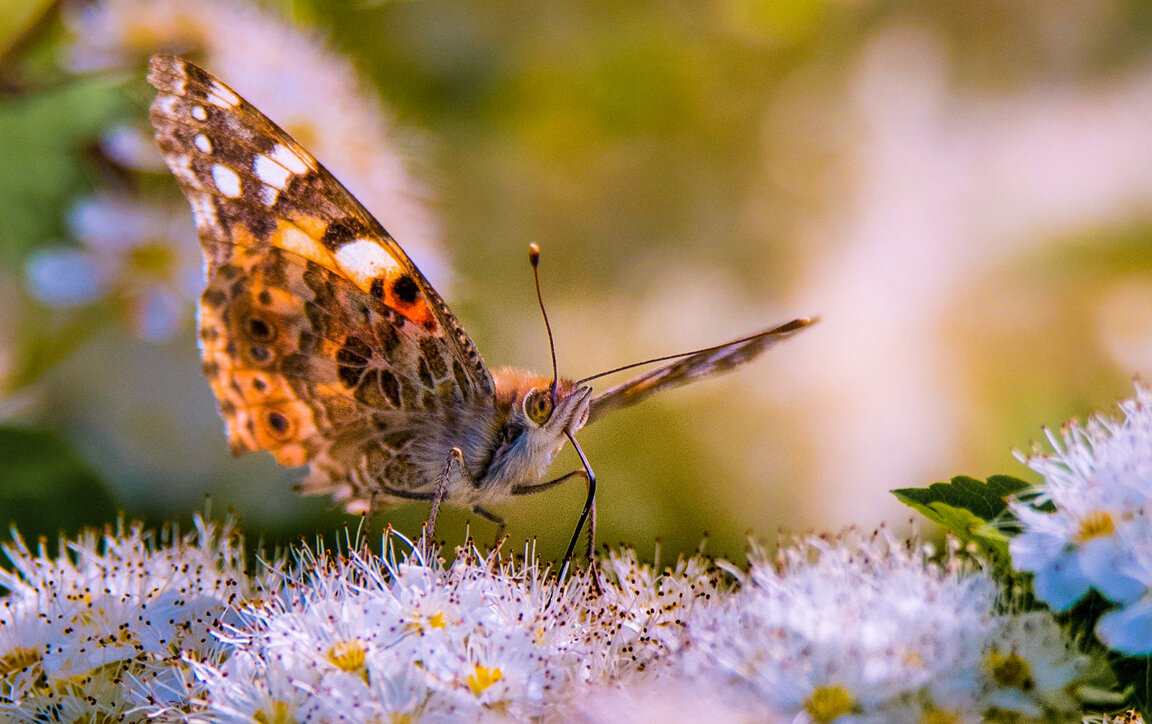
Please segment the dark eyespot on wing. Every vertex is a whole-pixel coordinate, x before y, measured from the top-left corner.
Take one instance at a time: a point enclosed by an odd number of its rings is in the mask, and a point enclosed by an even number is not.
[[[248,331],[251,338],[257,341],[264,342],[272,341],[276,335],[275,328],[271,326],[264,320],[258,317],[250,317],[248,323]]]
[[[416,300],[419,294],[419,288],[411,276],[405,274],[400,276],[393,282],[392,291],[396,298],[403,304],[413,304]]]
[[[282,435],[288,431],[289,427],[289,420],[281,413],[274,411],[267,414],[267,422],[274,433]]]

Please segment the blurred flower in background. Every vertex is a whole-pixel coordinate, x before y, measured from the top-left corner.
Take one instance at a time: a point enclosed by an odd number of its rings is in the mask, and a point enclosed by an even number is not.
[[[194,228],[188,225],[185,209],[124,197],[103,196],[77,200],[68,221],[74,236],[86,246],[83,250],[67,247],[45,247],[30,255],[26,270],[29,291],[37,300],[50,306],[67,307],[93,303],[102,297],[115,296],[125,303],[132,330],[141,338],[153,341],[167,340],[184,328],[203,284],[200,256]]]
[[[688,7],[656,3],[541,6],[529,14],[512,7],[435,2],[362,4],[306,0],[280,6],[220,1],[40,3],[40,14],[0,15],[0,142],[13,172],[0,179],[3,368],[10,393],[2,408],[13,422],[54,430],[97,470],[120,503],[147,512],[184,510],[206,490],[272,536],[314,529],[327,504],[295,499],[285,473],[264,456],[229,460],[208,386],[200,378],[190,323],[197,284],[183,285],[197,266],[191,216],[151,144],[142,64],[155,51],[185,53],[233,86],[308,147],[392,232],[452,305],[488,362],[546,369],[550,363],[522,250],[533,240],[544,247],[543,278],[563,373],[578,377],[637,360],[722,342],[801,314],[820,314],[822,323],[752,367],[618,413],[580,434],[600,479],[600,524],[607,540],[661,541],[664,551],[693,551],[704,529],[719,552],[737,555],[747,530],[830,528],[903,517],[885,491],[965,474],[1023,473],[1009,451],[1028,442],[1037,419],[1066,419],[1126,393],[1132,373],[1152,374],[1152,264],[1152,36],[1144,3],[972,3],[911,7],[833,0],[787,3],[736,0]],[[576,485],[508,506],[513,537],[540,534],[543,555],[557,553],[583,495]],[[100,209],[123,230],[95,236],[83,210]],[[387,519],[414,531],[426,510],[414,504]],[[466,513],[452,513],[441,531],[462,531]]]

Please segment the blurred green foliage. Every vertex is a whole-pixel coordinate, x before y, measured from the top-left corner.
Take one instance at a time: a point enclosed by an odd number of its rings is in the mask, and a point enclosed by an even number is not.
[[[10,269],[18,270],[27,253],[39,246],[69,239],[66,221],[69,207],[79,192],[92,190],[98,180],[89,161],[102,133],[115,121],[128,118],[134,110],[128,98],[117,91],[118,82],[107,78],[79,79],[39,92],[0,99],[0,142],[4,150],[5,173],[0,174],[0,208],[4,209],[4,222],[0,227],[0,261]]]
[[[3,483],[0,487],[0,522],[16,526],[26,540],[34,541],[41,536],[50,537],[62,531],[73,532],[84,526],[102,527],[115,520],[118,506],[95,471],[60,437],[49,432],[10,425],[0,425],[0,459],[3,463]]]

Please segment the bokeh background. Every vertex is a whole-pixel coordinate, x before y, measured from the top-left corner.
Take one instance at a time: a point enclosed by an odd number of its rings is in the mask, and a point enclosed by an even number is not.
[[[714,344],[802,315],[820,314],[822,322],[736,374],[680,390],[604,420],[579,436],[600,478],[601,540],[633,542],[645,558],[696,549],[706,531],[709,551],[740,557],[746,536],[904,522],[908,516],[886,491],[964,475],[1028,474],[1011,453],[1042,437],[1041,426],[1109,407],[1132,392],[1131,376],[1152,371],[1152,3],[1135,0],[903,2],[852,0],[474,3],[323,0],[260,4],[203,0],[7,1],[0,6],[0,515],[30,537],[113,520],[118,510],[154,521],[186,517],[210,496],[213,515],[234,511],[252,536],[271,542],[330,533],[350,519],[323,499],[299,499],[289,487],[302,473],[280,469],[266,454],[230,458],[210,389],[199,373],[192,310],[202,281],[191,213],[151,144],[143,69],[151,52],[180,52],[201,62],[296,136],[376,213],[447,298],[489,363],[548,370],[548,348],[533,296],[526,245],[543,246],[543,280],[563,374],[578,377],[638,359]],[[545,556],[562,552],[585,492],[577,484],[504,506],[513,542],[535,535]],[[414,504],[380,518],[414,535],[427,510]],[[471,515],[456,511],[443,517],[440,535],[457,543]],[[569,450],[554,467],[558,474],[579,464]],[[487,541],[495,528],[474,520],[473,533]]]

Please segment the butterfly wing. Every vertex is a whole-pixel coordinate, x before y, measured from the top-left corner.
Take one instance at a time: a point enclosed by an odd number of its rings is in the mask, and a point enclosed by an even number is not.
[[[177,57],[157,55],[151,61],[148,79],[159,91],[149,113],[163,154],[192,206],[206,260],[207,287],[200,302],[200,331],[203,368],[219,401],[233,453],[267,449],[284,465],[312,464],[313,474],[303,487],[310,493],[330,492],[359,508],[384,480],[389,488],[411,492],[430,483],[415,468],[411,446],[419,431],[446,414],[449,407],[492,397],[493,381],[476,348],[440,297],[391,236],[325,168],[269,119],[204,70]]]
[[[591,403],[588,424],[610,411],[633,405],[658,392],[687,384],[696,380],[724,373],[754,359],[771,347],[813,323],[815,319],[799,318],[792,321],[745,338],[700,351],[655,369],[634,379],[614,387],[595,397]]]

